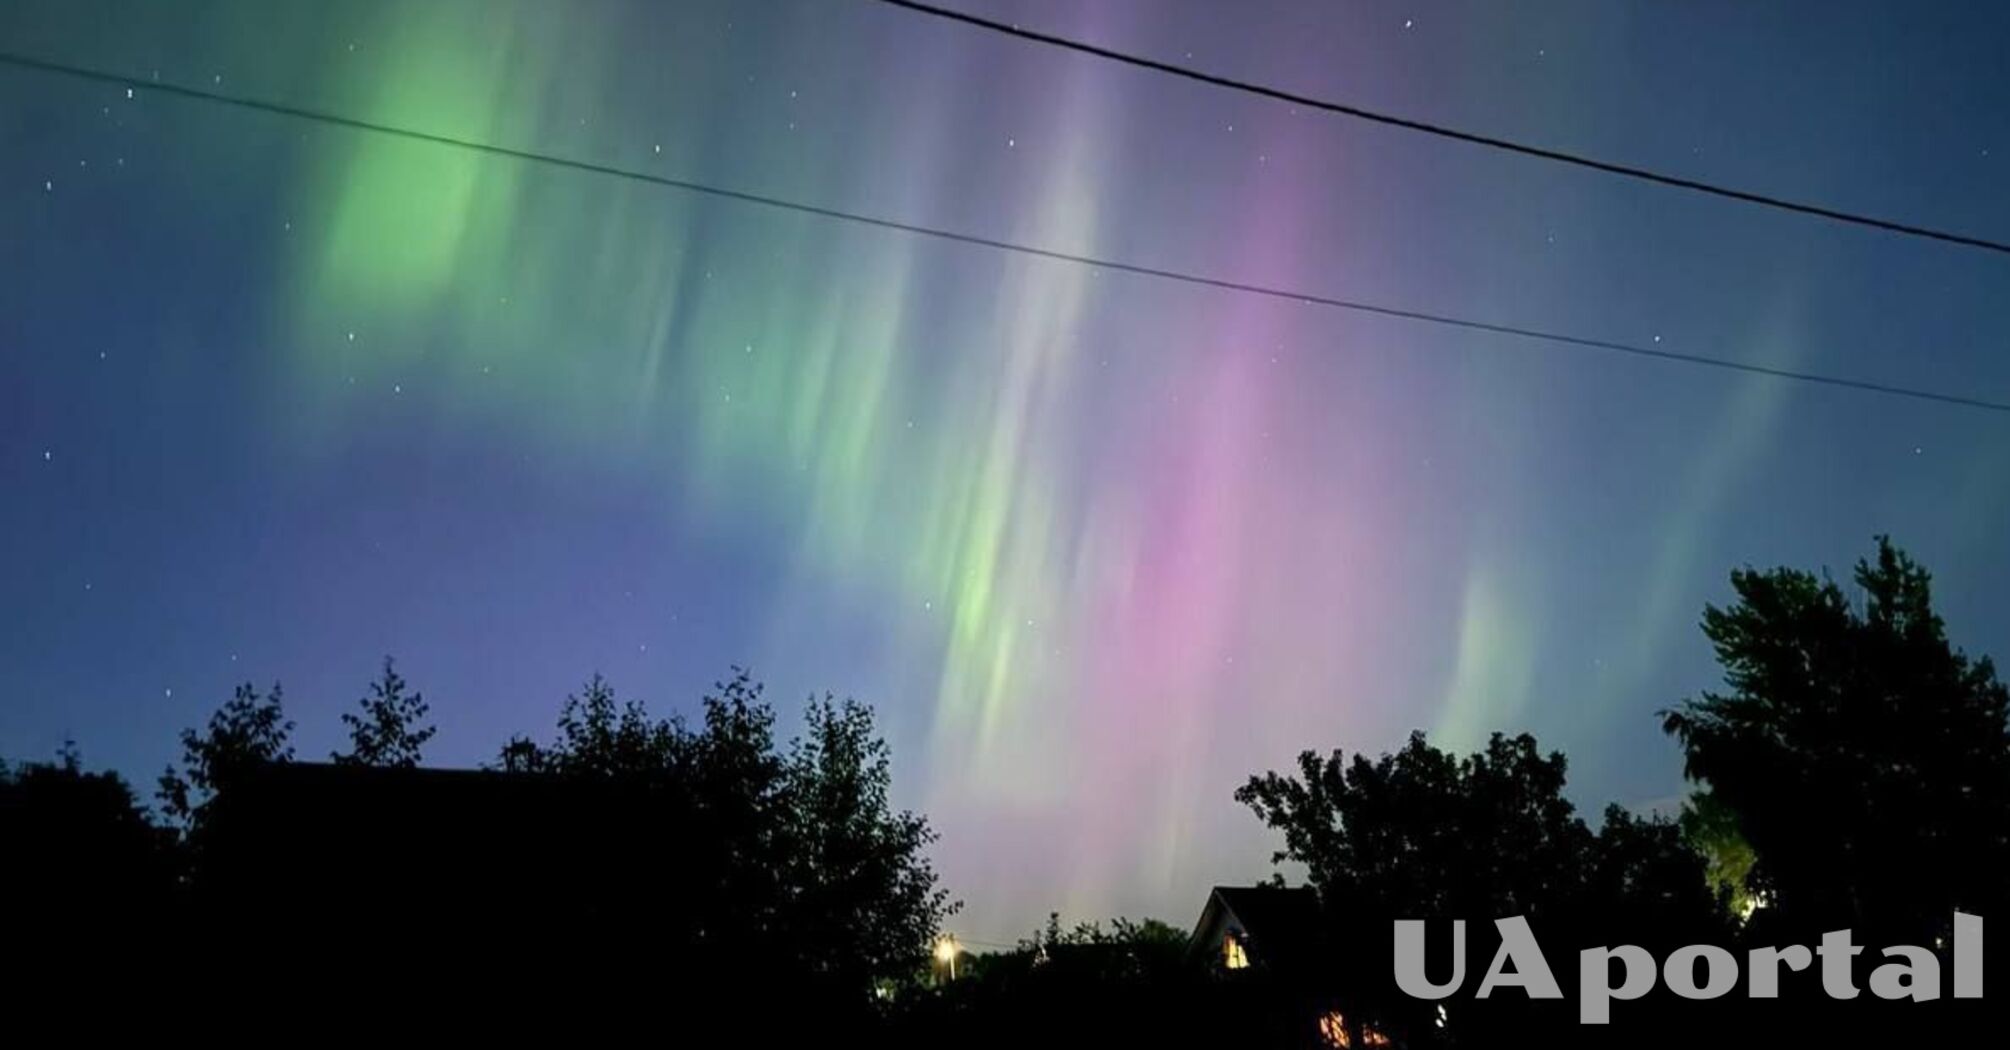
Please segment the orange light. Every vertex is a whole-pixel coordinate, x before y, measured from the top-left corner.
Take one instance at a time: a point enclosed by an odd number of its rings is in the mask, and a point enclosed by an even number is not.
[[[1342,1050],[1350,1050],[1355,1045],[1343,1014],[1337,1010],[1319,1017],[1318,1031],[1327,1045]],[[1392,1041],[1383,1033],[1371,1026],[1364,1026],[1361,1033],[1361,1045],[1366,1048],[1384,1048],[1392,1045]]]
[[[1352,1046],[1352,1039],[1346,1027],[1344,1016],[1335,1010],[1320,1017],[1318,1023],[1319,1033],[1327,1045],[1342,1050],[1349,1050]]]

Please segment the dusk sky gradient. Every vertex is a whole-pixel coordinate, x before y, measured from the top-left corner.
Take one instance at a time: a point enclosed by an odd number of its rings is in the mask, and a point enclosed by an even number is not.
[[[237,681],[283,681],[302,756],[325,755],[385,653],[434,706],[434,764],[480,764],[513,732],[547,738],[561,698],[596,670],[659,713],[684,712],[733,664],[750,665],[792,725],[804,695],[829,690],[873,703],[895,752],[895,794],[943,832],[934,852],[969,938],[1008,942],[1045,918],[1150,914],[1187,924],[1212,884],[1260,878],[1276,843],[1230,793],[1305,748],[1391,749],[1414,727],[1461,748],[1503,728],[1567,751],[1580,807],[1667,805],[1682,793],[1679,758],[1653,713],[1718,681],[1697,617],[1741,564],[1846,568],[1886,531],[1931,568],[1956,642],[2010,656],[2010,415],[1456,331],[1024,256],[161,94],[153,79],[998,239],[1295,290],[1997,400],[2010,399],[2010,258],[1674,191],[1260,100],[859,0],[125,3],[19,0],[0,6],[0,50],[125,74],[133,88],[0,67],[0,756],[46,757],[66,738],[144,787]],[[954,0],[959,8],[1223,74],[1484,133],[1980,236],[2010,239],[2010,8],[2003,5]]]

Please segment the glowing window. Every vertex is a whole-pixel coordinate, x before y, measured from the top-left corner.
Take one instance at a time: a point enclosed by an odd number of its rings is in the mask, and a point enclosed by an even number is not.
[[[1225,967],[1229,969],[1243,969],[1250,965],[1243,945],[1238,937],[1232,933],[1225,936],[1223,944],[1224,960]]]
[[[1335,1011],[1320,1016],[1318,1023],[1319,1033],[1327,1046],[1343,1050],[1353,1050],[1355,1044],[1342,1013]],[[1392,1046],[1392,1041],[1384,1034],[1372,1026],[1364,1026],[1361,1032],[1361,1046],[1369,1048],[1385,1048]]]

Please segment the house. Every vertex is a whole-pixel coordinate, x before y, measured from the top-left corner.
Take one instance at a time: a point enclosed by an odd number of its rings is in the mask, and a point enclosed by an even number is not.
[[[1327,959],[1322,958],[1325,932],[1317,894],[1312,888],[1262,885],[1245,887],[1214,886],[1189,942],[1188,954],[1233,985],[1259,995],[1243,1002],[1253,1015],[1294,1018],[1286,1024],[1304,1024],[1299,1031],[1311,1044],[1343,1050],[1377,1050],[1393,1046],[1391,1039],[1371,1025],[1352,1023],[1336,1007],[1325,979]],[[1294,1045],[1300,1035],[1289,1036]]]
[[[1244,887],[1214,886],[1188,945],[1190,953],[1222,971],[1300,972],[1313,963],[1320,934],[1319,906],[1316,894],[1311,888],[1262,885]]]

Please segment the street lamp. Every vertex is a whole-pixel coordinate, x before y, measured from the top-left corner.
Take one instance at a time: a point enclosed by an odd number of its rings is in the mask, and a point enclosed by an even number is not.
[[[946,964],[949,971],[949,979],[953,982],[956,978],[956,960],[959,953],[959,948],[953,934],[944,934],[937,941],[934,948],[934,955],[937,960]]]

